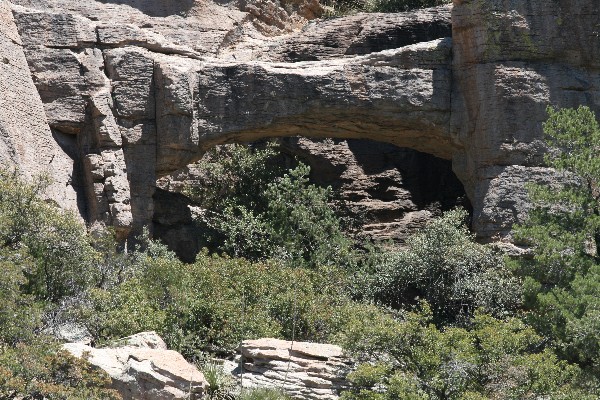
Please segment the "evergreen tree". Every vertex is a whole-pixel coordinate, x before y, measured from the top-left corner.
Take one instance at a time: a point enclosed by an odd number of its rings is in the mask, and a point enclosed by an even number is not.
[[[532,246],[533,258],[517,260],[518,270],[525,278],[526,303],[530,320],[564,358],[598,372],[600,367],[600,212],[599,205],[600,159],[597,154],[600,147],[600,127],[593,112],[586,106],[577,109],[548,110],[549,117],[544,126],[548,144],[551,148],[545,159],[549,166],[555,168],[562,182],[551,186],[533,185],[530,189],[530,195],[533,205],[528,221],[516,229],[517,238]]]

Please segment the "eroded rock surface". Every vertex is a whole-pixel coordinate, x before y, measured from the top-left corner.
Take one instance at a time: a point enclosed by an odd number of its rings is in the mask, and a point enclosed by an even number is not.
[[[338,398],[340,389],[349,387],[345,377],[352,366],[351,360],[344,356],[341,348],[335,345],[304,342],[293,342],[276,339],[264,338],[255,340],[247,340],[242,343],[241,352],[243,363],[243,386],[247,388],[256,387],[273,387],[281,389],[295,399],[316,400],[334,400]],[[225,364],[237,379],[240,379],[240,369],[235,363]]]
[[[153,332],[143,332],[132,336],[122,339],[109,348],[94,348],[81,343],[70,343],[63,345],[64,349],[77,357],[86,357],[91,364],[107,372],[112,380],[112,388],[116,389],[122,396],[124,400],[155,400],[198,399],[202,397],[207,384],[201,372],[194,366],[190,364],[178,353],[172,350],[168,350],[163,340]]]
[[[1,157],[30,173],[49,170],[56,180],[51,196],[66,207],[78,207],[88,221],[114,225],[122,238],[131,237],[151,222],[155,213],[153,198],[157,178],[173,172],[198,159],[207,148],[220,143],[283,136],[297,136],[374,139],[449,159],[473,206],[475,230],[482,240],[509,239],[510,226],[527,211],[524,182],[546,178],[541,159],[545,149],[541,128],[546,106],[569,107],[585,104],[600,112],[600,6],[596,0],[571,0],[511,2],[504,0],[455,0],[453,5],[410,13],[359,15],[335,19],[309,21],[323,11],[314,1],[285,4],[274,0],[216,3],[209,0],[150,2],[135,0],[0,0],[0,45],[3,51],[0,75],[5,95],[0,103]]]
[[[451,162],[423,153],[385,143],[359,139],[337,140],[310,140],[306,138],[290,138],[281,140],[283,151],[311,166],[311,181],[323,186],[331,186],[339,195],[350,212],[357,217],[361,224],[360,234],[376,240],[393,240],[398,243],[403,243],[408,236],[415,233],[434,217],[457,206],[471,208],[461,183],[451,170]]]
[[[42,102],[32,80],[24,50],[23,41],[20,35],[11,10],[11,4],[3,0],[0,4],[0,166],[10,168],[15,168],[28,178],[40,174],[46,174],[54,178],[55,182],[50,188],[48,195],[64,207],[76,209],[79,205],[76,187],[79,174],[73,167],[76,150],[69,138],[64,135],[52,133],[48,125]]]

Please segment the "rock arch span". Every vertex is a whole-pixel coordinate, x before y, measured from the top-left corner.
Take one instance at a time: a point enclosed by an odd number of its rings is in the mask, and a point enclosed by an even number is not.
[[[415,149],[448,159],[461,147],[450,135],[451,60],[451,39],[447,38],[396,49],[340,60],[292,63],[195,63],[191,65],[187,60],[179,64],[171,60],[155,63],[157,144],[157,169],[159,173],[172,171],[174,165],[181,166],[210,146],[233,141],[247,142],[268,137],[297,136],[343,138],[368,138]]]
[[[51,169],[59,179],[54,196],[65,206],[76,203],[76,187],[84,187],[87,199],[80,208],[89,220],[113,224],[124,238],[151,221],[153,210],[152,196],[157,177],[197,159],[207,147],[224,142],[300,134],[318,137],[368,138],[397,144],[452,160],[453,168],[464,185],[474,209],[474,230],[484,239],[507,237],[512,223],[522,217],[527,205],[523,182],[553,180],[552,172],[542,166],[543,145],[541,128],[546,105],[567,106],[586,104],[598,111],[600,107],[600,37],[597,33],[600,13],[596,0],[511,2],[503,0],[454,0],[454,5],[407,14],[361,15],[308,24],[301,32],[270,38],[255,30],[266,20],[256,13],[227,9],[214,3],[190,3],[185,15],[167,15],[136,7],[133,0],[115,2],[60,0],[0,0],[0,45],[7,55],[0,65],[4,90],[27,98],[28,102],[0,103],[3,158],[17,163],[24,171]]]

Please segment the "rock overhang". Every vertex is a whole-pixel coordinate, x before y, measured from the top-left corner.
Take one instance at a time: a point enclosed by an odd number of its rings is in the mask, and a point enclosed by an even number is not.
[[[76,135],[84,172],[89,219],[119,226],[124,237],[149,222],[153,214],[152,195],[157,177],[198,158],[209,147],[219,143],[298,134],[335,137],[369,138],[414,148],[452,160],[454,170],[464,184],[474,208],[474,228],[483,239],[508,237],[511,224],[524,216],[527,206],[524,181],[547,179],[538,174],[545,148],[541,130],[547,104],[564,107],[585,104],[599,111],[599,70],[598,5],[592,0],[546,2],[539,0],[515,3],[502,0],[463,0],[448,6],[404,14],[360,15],[308,24],[302,32],[271,38],[259,35],[247,13],[234,11],[224,19],[224,8],[211,3],[206,5],[214,15],[193,12],[196,3],[185,13],[163,14],[130,7],[134,2],[124,0],[116,4],[62,0],[12,0],[12,17],[5,12],[9,26],[18,27],[18,37],[51,128],[63,135]],[[46,119],[37,108],[35,119]]]

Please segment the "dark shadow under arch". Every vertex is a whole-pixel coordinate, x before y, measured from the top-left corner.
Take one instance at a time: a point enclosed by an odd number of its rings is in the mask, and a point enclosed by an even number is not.
[[[432,155],[386,143],[363,139],[309,139],[301,137],[278,138],[282,152],[279,161],[290,168],[297,159],[311,166],[311,181],[321,186],[330,186],[337,191],[349,210],[362,220],[361,224],[362,234],[376,240],[392,240],[401,244],[411,234],[415,232],[432,218],[457,206],[465,208],[471,213],[472,208],[461,182],[452,171],[452,162]],[[161,180],[154,196],[155,212],[153,220],[155,237],[162,240],[185,261],[192,261],[199,250],[200,242],[197,238],[202,234],[193,224],[188,199],[181,194],[181,183],[185,178],[185,172],[179,172],[171,175],[171,182],[165,186],[166,179]]]

